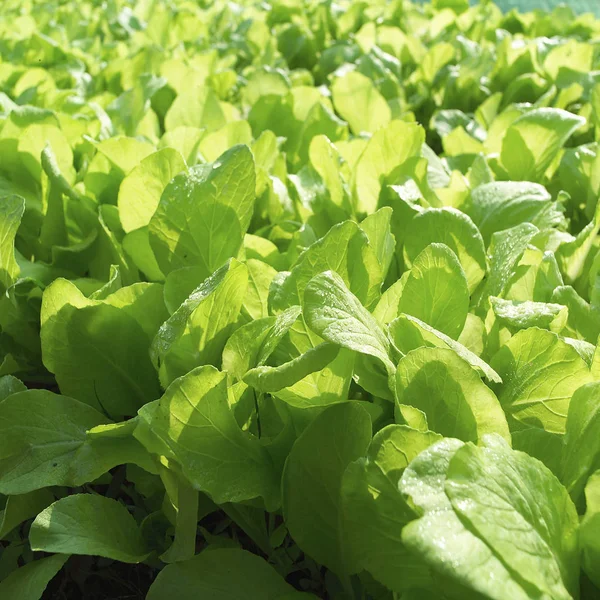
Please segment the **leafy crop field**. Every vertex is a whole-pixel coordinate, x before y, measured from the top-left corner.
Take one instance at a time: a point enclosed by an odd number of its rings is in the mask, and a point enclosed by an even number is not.
[[[504,13],[490,1],[440,0],[422,6],[403,0],[204,2],[181,0],[3,0],[0,10],[0,596],[1,600],[590,600],[600,598],[600,124],[600,21],[562,6],[552,12]]]

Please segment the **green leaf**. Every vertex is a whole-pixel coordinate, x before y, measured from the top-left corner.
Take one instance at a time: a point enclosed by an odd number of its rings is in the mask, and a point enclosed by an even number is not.
[[[399,406],[408,405],[418,409],[426,415],[429,429],[445,436],[480,443],[485,434],[496,433],[510,443],[510,435],[504,414],[496,396],[481,380],[476,372],[452,350],[441,348],[419,348],[410,352],[399,361],[396,377],[396,398]]]
[[[91,407],[65,396],[60,396],[44,390],[29,390],[13,394],[0,403],[0,470],[1,474],[0,493],[9,494],[21,494],[52,485],[70,485],[73,479],[73,474],[79,466],[74,463],[78,452],[86,442],[86,430],[107,421],[104,416]]]
[[[329,407],[308,426],[296,441],[287,459],[282,479],[283,505],[283,515],[290,534],[299,547],[316,561],[327,566],[340,575],[346,575],[356,570],[356,565],[351,564],[346,542],[341,512],[341,490],[343,474],[349,464],[365,454],[371,439],[371,423],[368,413],[354,401]]]
[[[326,340],[357,352],[378,358],[384,365],[390,374],[394,372],[394,365],[390,358],[390,344],[385,334],[377,322],[354,295],[348,290],[340,276],[330,270],[311,279],[304,291],[303,313],[309,327]]]
[[[484,297],[502,295],[515,271],[517,265],[532,238],[538,233],[538,229],[529,223],[522,224],[493,234],[489,249],[490,259],[490,269],[483,293]]]
[[[418,456],[403,474],[399,487],[423,511],[423,516],[405,527],[402,535],[403,541],[438,573],[487,598],[502,600],[508,597],[523,600],[533,597],[544,597],[568,600],[576,593],[578,582],[577,513],[566,491],[550,471],[539,462],[523,453],[513,451],[497,437],[489,435],[482,449],[469,444],[458,447],[455,440],[445,440],[433,446]]]
[[[212,600],[253,600],[257,598],[264,600],[309,600],[312,596],[295,591],[266,561],[247,551],[239,549],[210,547],[198,555],[187,561],[168,566],[160,572],[148,593],[147,600],[160,600],[174,595],[181,600],[194,600],[201,596]]]
[[[422,346],[452,349],[456,354],[482,375],[491,383],[501,383],[502,379],[489,365],[466,347],[411,315],[401,315],[389,324],[388,329],[390,338],[395,347],[400,353],[405,354]]]
[[[9,496],[4,510],[0,512],[0,539],[4,538],[16,527],[25,521],[34,517],[55,500],[54,496],[49,489],[40,489],[25,494],[21,494],[17,496]]]
[[[274,317],[267,317],[253,321],[237,329],[229,338],[223,352],[223,368],[233,374],[237,379],[241,379],[245,373],[255,366],[263,366],[279,344],[297,320],[301,312],[301,307],[294,306]]]
[[[71,285],[61,280],[57,280],[45,290],[42,307],[42,354],[45,366],[55,375],[62,392],[108,413],[112,418],[135,415],[138,408],[159,394],[158,380],[148,354],[150,339],[140,324],[125,308],[87,300]]]
[[[196,366],[207,364],[220,365],[223,348],[239,315],[247,287],[247,266],[233,259],[202,283],[161,327],[152,342],[151,351],[152,359],[158,370],[163,387],[169,385],[174,379],[187,373]]]
[[[568,312],[567,325],[572,332],[573,337],[577,337],[590,343],[595,345],[600,334],[600,310],[587,302],[570,286],[560,286],[554,289],[552,297],[554,301],[566,306]]]
[[[145,276],[151,281],[164,281],[164,275],[161,271],[150,245],[148,227],[144,227],[139,229],[132,231],[125,235],[122,241],[123,249],[126,255]]]
[[[520,429],[524,427],[539,427],[553,433],[565,433],[567,414],[572,395],[581,386],[592,381],[592,377],[589,368],[573,347],[551,332],[536,328],[531,328],[516,333],[497,353],[491,361],[491,366],[502,376],[503,384],[497,387],[498,398],[508,417],[511,428]]]
[[[426,247],[416,258],[404,285],[398,305],[398,313],[406,313],[419,319],[452,338],[457,339],[465,324],[469,306],[469,292],[466,276],[455,254],[444,244],[433,243]]]
[[[8,600],[40,600],[48,584],[61,569],[68,559],[69,555],[61,554],[57,554],[52,556],[33,561],[15,570],[0,582],[0,593],[3,599]]]
[[[197,528],[199,516],[199,493],[183,477],[161,465],[158,471],[167,493],[165,500],[169,502],[175,514],[175,522],[174,541],[164,553],[159,556],[162,561],[168,563],[178,562],[190,559],[194,556],[196,546]]]
[[[191,85],[187,87],[177,96],[166,115],[165,120],[165,130],[169,132],[183,126],[189,127],[204,128],[212,132],[226,124],[226,119],[215,92],[208,86]]]
[[[180,464],[183,473],[195,489],[207,493],[216,503],[248,501],[262,496],[268,507],[275,508],[279,502],[279,490],[272,462],[266,450],[254,436],[240,429],[229,407],[227,389],[227,375],[210,366],[203,366],[192,370],[184,376],[177,379],[168,387],[151,416],[150,429],[169,449],[170,456]],[[161,454],[165,453],[160,447],[148,447],[149,451]]]
[[[245,262],[248,269],[248,284],[247,293],[243,305],[243,311],[249,315],[252,319],[258,319],[268,316],[268,298],[271,284],[277,273],[273,267],[260,260],[253,259],[249,259]]]
[[[589,479],[585,489],[587,511],[581,523],[580,536],[580,544],[582,551],[582,565],[583,569],[589,578],[593,581],[596,586],[600,586],[600,579],[598,575],[598,568],[600,564],[600,544],[598,543],[600,530],[600,506],[599,502],[600,494],[600,472],[596,471]]]
[[[561,470],[561,463],[563,452],[563,435],[549,432],[543,429],[535,427],[512,432],[513,449],[522,451],[544,463],[556,476],[560,478]]]
[[[456,254],[466,275],[470,293],[472,293],[484,277],[487,268],[485,250],[480,232],[467,215],[451,207],[428,209],[416,215],[412,220],[404,241],[404,259],[409,268],[420,253],[430,244],[435,242],[445,244]]]
[[[159,203],[163,191],[167,185],[177,174],[186,169],[185,161],[178,151],[171,148],[165,148],[144,158],[125,178],[120,185],[118,199],[119,214],[122,227],[126,233],[148,225]]]
[[[230,258],[238,255],[253,212],[255,196],[255,168],[252,154],[247,146],[235,146],[223,154],[213,164],[193,166],[188,173],[177,175],[164,190],[157,208],[149,223],[150,243],[162,272],[167,275],[173,270],[188,266],[202,267],[204,279],[209,276]]]
[[[492,235],[496,232],[511,228],[524,223],[530,223],[541,229],[553,227],[565,227],[564,217],[546,189],[541,185],[527,181],[500,181],[480,185],[472,191],[470,203],[467,209],[469,215],[478,228],[486,245],[491,241]]]
[[[247,121],[240,120],[227,123],[221,128],[216,131],[209,133],[202,138],[198,146],[198,150],[205,160],[211,162],[215,161],[225,152],[230,148],[236,145],[241,144],[249,145],[252,141],[252,134],[250,126]]]
[[[588,478],[600,465],[600,384],[596,382],[584,385],[575,391],[569,405],[563,448],[561,470],[561,480],[571,495],[574,501],[578,501]]]
[[[393,259],[396,244],[391,231],[391,222],[393,215],[393,210],[389,207],[383,207],[374,213],[368,216],[360,223],[360,227],[367,236],[370,248],[375,259],[379,272],[379,276],[374,280],[378,288],[384,282]],[[368,267],[369,275],[373,276],[375,270],[369,261]],[[376,293],[379,297],[379,288]]]
[[[25,385],[21,381],[15,377],[11,375],[7,375],[0,377],[0,402],[12,394],[23,391],[27,389]]]
[[[430,576],[425,564],[408,550],[402,541],[401,534],[404,525],[416,518],[416,514],[408,505],[398,489],[398,483],[403,471],[418,454],[442,438],[438,434],[431,432],[421,432],[402,425],[390,425],[379,431],[372,440],[367,457],[350,464],[344,473],[342,485],[343,521],[348,532],[347,538],[350,549],[356,556],[357,563],[388,588],[397,592],[416,586],[429,583]]]
[[[310,374],[322,370],[334,360],[338,354],[339,349],[335,344],[324,343],[310,349],[298,357],[277,367],[261,366],[249,370],[242,379],[260,393],[273,393],[285,388],[292,386]]]
[[[349,124],[353,133],[357,135],[363,132],[375,133],[378,129],[387,125],[391,119],[391,111],[385,99],[379,92],[373,82],[367,77],[356,71],[351,71],[335,79],[331,87],[332,99],[336,110]]]
[[[527,329],[531,327],[537,327],[543,329],[548,329],[557,333],[561,332],[566,323],[569,312],[563,303],[559,304],[525,301],[524,302],[504,300],[500,298],[490,297],[491,305],[495,315],[499,322],[504,326],[512,330],[516,330]]]
[[[21,197],[14,195],[9,196],[0,196],[0,293],[4,293],[9,286],[13,283],[19,273],[19,267],[15,259],[14,246],[15,237],[25,210],[25,201]]]
[[[537,108],[517,118],[508,129],[503,142],[501,155],[503,164],[507,171],[510,179],[517,181],[541,181],[547,168],[568,139],[574,132],[585,124],[585,119],[563,110],[555,108]],[[531,156],[531,161],[517,159],[523,148],[527,149]],[[516,134],[522,142],[522,147],[516,145]]]
[[[421,149],[424,142],[424,130],[418,124],[394,120],[376,132],[369,141],[358,161],[355,172],[355,195],[357,199],[357,208],[359,212],[369,213],[374,212],[377,206],[382,185],[382,178],[391,174],[393,170],[410,158],[420,155]],[[402,143],[397,142],[402,139]]]
[[[352,221],[346,221],[333,226],[326,235],[309,246],[297,259],[290,272],[280,274],[274,279],[269,298],[269,305],[272,312],[280,312],[292,306],[301,304],[306,286],[312,278],[326,271],[334,271],[343,279],[346,286],[362,301],[368,301],[369,277],[362,257],[368,242],[366,234]]]
[[[340,349],[336,357],[321,370],[310,374],[291,386],[272,393],[276,398],[285,402],[290,406],[304,409],[318,407],[323,407],[328,405],[347,401],[354,368],[354,353],[345,349]]]
[[[266,317],[260,319],[254,320],[236,330],[228,339],[223,351],[222,364],[222,368],[235,378],[235,380],[241,380],[248,371],[256,366],[258,362],[258,358],[261,348],[272,331],[277,317]]]
[[[136,523],[125,506],[114,500],[94,494],[76,494],[61,499],[51,505],[38,515],[31,526],[30,535],[30,543],[34,551],[54,552],[68,554],[100,556],[128,563],[139,563],[150,555]]]
[[[78,486],[95,479],[117,465],[133,462],[151,470],[142,448],[130,435],[134,420],[122,425],[106,425],[109,420],[93,408],[76,400],[44,390],[29,390],[13,394],[0,403],[0,494],[23,494],[53,485]]]

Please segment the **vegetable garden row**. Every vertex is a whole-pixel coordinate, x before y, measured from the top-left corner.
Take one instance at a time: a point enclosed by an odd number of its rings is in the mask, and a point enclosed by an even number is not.
[[[3,0],[0,15],[0,592],[2,600],[76,599],[221,600],[590,600],[600,597],[600,70],[600,21],[564,6],[550,12],[504,13],[490,1],[439,0],[423,5],[404,0],[212,1],[174,0]]]

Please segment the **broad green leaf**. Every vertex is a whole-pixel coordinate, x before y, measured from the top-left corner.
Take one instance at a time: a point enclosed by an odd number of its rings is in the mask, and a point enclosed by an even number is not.
[[[122,244],[125,254],[146,277],[149,281],[164,281],[164,275],[161,271],[150,245],[148,227],[144,227],[130,232],[122,239]]]
[[[570,40],[552,49],[546,56],[544,60],[544,68],[553,79],[558,79],[562,68],[568,68],[582,73],[586,73],[592,70],[593,54],[593,49],[588,43],[581,43],[575,40]]]
[[[211,598],[211,600],[253,600],[259,598],[263,600],[310,600],[313,596],[295,591],[277,572],[274,568],[261,558],[245,550],[229,548],[209,548],[187,561],[168,566],[160,572],[148,593],[147,600],[161,600],[170,596],[175,596],[181,600],[194,600],[199,597]]]
[[[27,389],[25,385],[21,381],[15,377],[11,375],[7,375],[0,377],[0,402],[12,394],[23,391]]]
[[[203,267],[184,267],[170,272],[165,279],[164,294],[165,303],[169,313],[172,314],[181,306],[194,290],[202,284],[205,280]]]
[[[509,277],[503,293],[507,300],[522,302],[532,301],[537,302],[551,303],[554,290],[564,284],[554,253],[549,251],[545,252],[529,244],[514,267],[514,273]],[[535,241],[535,236],[530,241]]]
[[[558,263],[565,278],[566,283],[573,283],[582,273],[587,259],[594,245],[594,241],[600,231],[600,203],[598,203],[592,220],[579,232],[575,238],[562,244],[558,249],[556,253]]]
[[[250,106],[256,103],[261,96],[276,95],[286,96],[290,90],[291,84],[288,76],[283,69],[274,69],[267,66],[255,69],[248,77],[246,86],[243,89],[243,100]]]
[[[575,349],[553,333],[535,327],[517,332],[497,353],[491,361],[491,366],[502,376],[503,384],[497,386],[498,397],[507,415],[511,428],[518,429],[529,427],[539,427],[553,433],[564,433],[566,428],[567,414],[572,395],[581,386],[592,381],[592,375],[587,365]]]
[[[363,132],[375,133],[379,128],[388,125],[391,119],[391,111],[385,99],[380,93],[374,83],[367,77],[356,71],[351,71],[335,79],[331,87],[332,99],[337,112],[348,122],[354,134],[358,135]]]
[[[342,167],[343,163],[340,153],[334,144],[324,135],[319,135],[312,138],[309,150],[309,156],[311,164],[321,177],[328,191],[332,203],[338,211],[343,211],[344,218],[348,218],[351,215],[352,211],[348,186],[342,174]]]
[[[168,315],[163,298],[163,285],[156,283],[150,283],[140,282],[118,289],[105,298],[104,302],[121,310],[130,316],[137,322],[149,339],[154,336],[163,322],[167,319]]]
[[[0,582],[0,593],[3,599],[8,600],[40,600],[48,584],[61,569],[68,559],[70,555],[60,554],[55,555],[33,561],[15,570]]]
[[[54,496],[49,489],[44,488],[24,494],[9,496],[4,510],[0,512],[0,539],[4,538],[16,527],[25,521],[34,517],[49,505],[55,500]]]
[[[44,390],[29,390],[11,395],[0,403],[0,427],[2,431],[0,438],[0,467],[2,474],[0,486],[0,492],[6,494],[21,494],[52,485],[67,485],[72,481],[73,462],[78,452],[86,442],[86,430],[108,421],[104,416],[91,407],[65,396],[60,396]]]
[[[199,165],[175,177],[164,190],[157,208],[149,223],[150,243],[162,272],[167,275],[173,270],[188,266],[203,267],[205,279],[230,258],[236,256],[242,247],[244,235],[249,225],[254,206],[255,194],[255,168],[252,154],[247,146],[234,146],[209,165]]]
[[[504,326],[512,330],[516,330],[527,329],[531,327],[537,327],[543,329],[548,329],[556,333],[560,333],[566,324],[569,312],[566,306],[560,304],[526,301],[522,302],[505,300],[491,296],[490,300],[492,308],[497,319]]]
[[[566,111],[554,108],[537,108],[517,118],[511,125],[507,131],[503,142],[501,155],[503,164],[508,172],[509,178],[515,181],[541,181],[545,172],[557,154],[571,135],[586,122],[583,118]],[[518,160],[517,157],[522,148],[528,149],[533,161]],[[523,144],[522,147],[516,146],[514,135],[518,135]]]
[[[430,576],[423,562],[410,553],[402,541],[401,534],[404,525],[413,520],[417,516],[408,505],[398,489],[398,483],[403,471],[418,454],[442,438],[438,434],[431,432],[421,432],[402,425],[390,425],[377,433],[373,439],[366,457],[350,464],[344,473],[342,485],[342,503],[343,521],[348,532],[347,537],[349,546],[356,556],[357,563],[390,589],[397,592],[422,584],[429,584]]]
[[[459,447],[450,440],[444,440],[425,451],[411,463],[401,479],[400,488],[423,512],[423,516],[405,527],[402,537],[404,542],[438,573],[487,598],[502,600],[509,597],[524,600],[533,596],[569,600],[576,592],[578,582],[577,513],[566,491],[555,477],[542,464],[523,453],[513,451],[496,436],[489,436],[481,448],[469,444]]]
[[[209,162],[215,161],[225,152],[230,148],[239,144],[244,144],[249,145],[252,141],[252,134],[251,129],[247,121],[240,120],[227,123],[221,128],[216,131],[209,133],[202,138],[198,146],[198,150],[203,158]]]
[[[129,428],[136,423],[132,420],[123,425],[107,425],[108,419],[93,408],[69,397],[57,395],[45,390],[29,390],[13,394],[0,403],[0,475],[0,494],[23,494],[49,486],[58,485],[75,487],[94,480],[117,465],[128,463],[139,463],[143,468],[151,469],[142,447],[132,438]]]
[[[581,523],[580,536],[580,544],[582,551],[582,568],[597,587],[600,583],[600,578],[598,575],[598,567],[600,564],[600,546],[599,542],[600,524],[600,474],[597,470],[589,479],[585,489],[585,493],[587,509],[584,517]]]
[[[588,478],[600,465],[600,445],[599,441],[600,419],[600,384],[595,382],[584,385],[575,391],[569,405],[562,457],[561,472],[561,480],[571,495],[574,501],[578,501]]]
[[[241,380],[248,371],[256,366],[258,362],[258,358],[261,348],[272,330],[277,317],[265,317],[263,318],[251,321],[238,329],[230,336],[223,350],[222,365],[223,370],[228,372],[237,380]]]
[[[357,210],[368,214],[376,210],[382,185],[381,180],[410,158],[420,155],[421,148],[424,142],[424,130],[417,124],[394,120],[386,126],[380,129],[372,136],[360,157],[356,166],[355,177],[355,194],[357,201]]]
[[[167,185],[177,174],[186,169],[185,161],[178,151],[170,148],[165,148],[154,153],[143,159],[125,178],[120,185],[118,198],[119,216],[125,233],[147,226],[159,203],[163,191]]]
[[[561,474],[561,463],[563,452],[563,435],[549,432],[543,429],[536,427],[511,432],[513,449],[527,453],[530,456],[539,460],[559,478]]]
[[[172,383],[157,404],[150,423],[150,430],[170,449],[170,454],[181,466],[183,473],[195,489],[206,493],[217,503],[246,501],[262,497],[269,508],[275,508],[279,502],[279,491],[272,463],[268,453],[253,435],[240,429],[229,407],[227,389],[227,375],[210,366],[203,366],[192,370]],[[149,447],[150,452],[163,453],[160,448]]]
[[[226,119],[223,110],[215,93],[210,87],[206,86],[199,87],[195,84],[183,90],[176,98],[165,117],[165,131],[170,132],[181,126],[200,128],[204,128],[212,132],[226,124]]]
[[[119,136],[115,136],[95,144],[98,153],[107,160],[117,170],[120,180],[131,171],[145,158],[154,152],[154,147],[148,142],[131,137]]]
[[[404,256],[406,264],[409,268],[420,253],[431,243],[442,243],[449,247],[457,256],[466,275],[471,294],[484,277],[487,269],[485,249],[480,232],[467,215],[455,209],[448,207],[443,208],[432,208],[415,215],[408,227],[404,241]]]
[[[301,312],[300,306],[295,306],[274,317],[266,317],[252,321],[236,330],[229,338],[223,352],[223,369],[229,372],[237,379],[242,379],[246,372],[256,366],[264,365],[283,338],[294,324]]]
[[[233,259],[201,284],[161,327],[152,342],[151,351],[152,359],[158,370],[162,386],[166,387],[176,378],[187,373],[196,366],[208,364],[219,365],[225,344],[238,317],[244,299],[247,283],[247,266]]]
[[[469,292],[466,276],[455,254],[445,244],[431,243],[416,258],[404,285],[398,305],[398,312],[412,315],[452,338],[457,339],[465,324],[469,306]]]
[[[243,307],[244,312],[252,319],[259,319],[268,316],[268,297],[271,284],[278,272],[271,266],[261,260],[249,259],[245,262],[248,269],[248,286],[246,296],[244,300]]]
[[[559,286],[553,292],[552,299],[557,302],[566,306],[568,312],[567,317],[567,326],[569,331],[569,335],[576,337],[595,345],[600,334],[600,310],[595,306],[591,305],[587,302],[570,286]]]
[[[390,338],[395,348],[403,354],[407,354],[411,351],[424,346],[429,347],[450,348],[461,358],[468,363],[491,383],[501,383],[502,379],[489,365],[466,347],[411,315],[401,315],[389,324],[388,329]]]
[[[73,161],[73,152],[65,135],[59,128],[52,125],[38,124],[34,123],[25,128],[20,134],[18,140],[18,149],[23,164],[35,180],[39,182],[42,174],[42,154],[45,147],[51,147],[55,156],[60,171],[66,174],[68,179],[72,181],[74,169],[72,165]]]
[[[375,357],[382,362],[390,374],[394,372],[394,366],[390,358],[390,344],[384,332],[377,322],[354,295],[348,290],[340,276],[331,271],[326,271],[310,280],[304,291],[303,313],[309,327],[325,339],[348,349]]]
[[[48,306],[58,301],[54,297],[62,294],[62,286],[57,286],[57,282],[45,290],[42,311],[47,315],[42,326],[42,352],[45,365],[55,376],[62,392],[107,412],[114,418],[134,415],[139,407],[157,396],[159,392],[158,381],[148,354],[150,340],[142,327],[125,309],[102,303],[88,303],[84,299],[70,298],[52,315]]]
[[[564,217],[546,189],[541,185],[527,181],[500,181],[481,185],[473,190],[467,212],[479,229],[486,245],[491,241],[492,235],[496,232],[511,228],[526,222],[530,223],[541,229],[565,225]]]
[[[334,271],[343,279],[346,286],[362,301],[366,301],[369,287],[369,275],[366,270],[362,257],[369,240],[366,235],[354,221],[346,221],[332,227],[326,235],[309,246],[299,257],[289,273],[281,273],[274,280],[270,291],[269,304],[271,311],[276,313],[292,306],[301,304],[306,286],[312,278],[326,271]]]
[[[398,406],[408,405],[418,409],[426,415],[428,425],[430,429],[445,436],[480,443],[484,435],[495,432],[510,443],[510,435],[504,414],[496,396],[482,381],[474,369],[451,349],[422,347],[410,352],[399,361],[396,376],[396,395]]]
[[[490,267],[484,290],[484,296],[501,296],[514,273],[515,268],[533,237],[538,233],[538,229],[529,223],[522,224],[493,234],[489,249],[490,259]]]
[[[25,209],[25,201],[20,197],[13,195],[9,196],[0,196],[0,293],[4,293],[8,287],[12,284],[19,273],[19,267],[15,259],[14,244],[16,234]]]
[[[375,269],[371,261],[367,262],[369,274],[373,280],[377,288],[376,292],[379,299],[379,289],[386,277],[394,257],[394,253],[396,244],[391,231],[391,222],[393,215],[393,210],[389,207],[383,207],[374,213],[366,217],[360,224],[362,231],[367,235],[371,252],[374,258],[379,271],[379,277],[373,278]]]
[[[159,149],[168,148],[172,148],[178,151],[183,157],[186,163],[190,165],[196,164],[199,144],[204,135],[204,130],[196,127],[183,126],[179,126],[165,133],[160,140],[159,145]]]
[[[94,494],[76,494],[61,499],[51,505],[38,515],[31,526],[30,535],[30,542],[33,550],[69,554],[100,556],[128,563],[138,563],[145,559],[149,554],[137,524],[124,505],[115,500]]]
[[[371,423],[368,413],[354,401],[329,407],[308,426],[296,441],[286,461],[282,482],[283,504],[283,515],[290,534],[299,547],[315,560],[342,575],[356,571],[357,565],[352,565],[345,538],[346,532],[343,523],[341,489],[343,475],[349,464],[365,454],[371,439]]]

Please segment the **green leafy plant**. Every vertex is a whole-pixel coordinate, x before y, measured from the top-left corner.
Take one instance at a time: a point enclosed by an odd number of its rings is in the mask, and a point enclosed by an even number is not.
[[[482,0],[292,2],[86,1],[4,0],[0,14],[0,598],[9,600],[72,599],[357,600],[592,600],[600,595],[600,89],[600,21],[564,6],[525,14]]]

